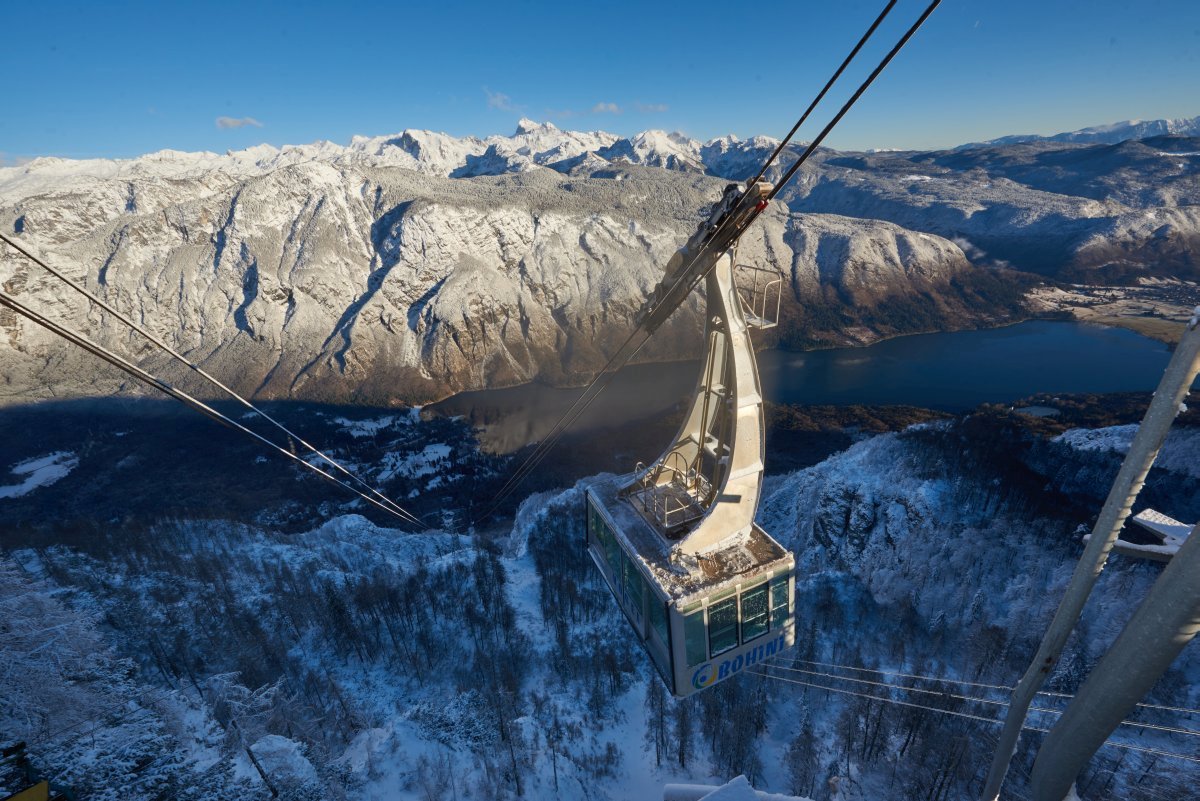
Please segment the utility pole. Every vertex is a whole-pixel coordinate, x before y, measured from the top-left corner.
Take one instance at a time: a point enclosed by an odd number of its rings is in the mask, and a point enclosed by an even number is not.
[[[1130,512],[1131,508],[1200,368],[1200,306],[1188,323],[1165,371],[1104,504],[1054,617],[1031,664],[1015,688],[982,796],[983,801],[998,801],[1000,791],[1033,698],[1053,671]]]

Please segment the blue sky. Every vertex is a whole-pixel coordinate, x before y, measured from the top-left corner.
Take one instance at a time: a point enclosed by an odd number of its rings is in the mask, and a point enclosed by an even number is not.
[[[677,129],[696,137],[784,133],[878,11],[883,1],[642,3],[518,2],[489,3],[171,2],[8,3],[0,8],[6,34],[0,62],[6,81],[6,110],[0,117],[0,156],[7,164],[38,155],[126,157],[164,148],[223,151],[261,143],[347,142],[353,134],[379,135],[413,127],[464,134],[510,133],[521,116],[576,129],[603,129],[624,135],[648,128]],[[833,147],[940,147],[1013,133],[1050,133],[1129,118],[1190,117],[1200,114],[1200,3],[1195,0],[944,0],[941,8],[827,141]],[[925,6],[925,0],[902,0],[850,78],[859,80]],[[834,97],[849,95],[855,80]]]

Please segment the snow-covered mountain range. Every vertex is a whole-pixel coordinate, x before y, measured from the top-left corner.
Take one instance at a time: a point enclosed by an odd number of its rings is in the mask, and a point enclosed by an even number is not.
[[[1010,135],[987,141],[983,145],[998,145],[1042,141],[1096,144],[1117,144],[1124,141],[1163,136],[1200,136],[1200,116],[1190,118],[1145,120],[1129,120],[1050,135]],[[979,142],[962,147],[978,147]]]
[[[422,401],[461,390],[529,381],[580,383],[604,362],[609,347],[622,336],[667,259],[729,180],[746,178],[778,142],[768,138],[699,140],[655,130],[624,138],[602,132],[573,132],[523,119],[512,136],[458,138],[428,131],[279,148],[266,145],[223,154],[164,151],[129,160],[40,159],[0,171],[0,230],[6,231],[242,390],[266,396],[373,402]],[[1007,267],[1084,280],[1156,274],[1195,276],[1200,260],[1200,139],[1162,137],[1108,146],[1046,142],[927,153],[817,153],[741,245],[740,261],[777,266],[788,278],[782,325],[773,341],[794,345],[862,343],[891,334],[1000,322],[1021,315],[1020,282]],[[121,383],[48,336],[5,312],[0,315],[1,402],[114,391]],[[131,345],[113,321],[6,249],[0,257],[0,285],[114,348]],[[673,319],[641,356],[662,360],[692,355],[699,323],[693,307]],[[772,178],[797,157],[793,146],[767,176]]]

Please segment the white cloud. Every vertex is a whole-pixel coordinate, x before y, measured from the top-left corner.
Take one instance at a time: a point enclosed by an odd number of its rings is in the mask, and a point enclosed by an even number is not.
[[[518,109],[512,102],[511,98],[506,94],[499,92],[492,92],[484,86],[484,91],[487,97],[487,104],[488,108],[504,111],[517,111]]]
[[[616,103],[606,102],[602,102],[595,104],[591,110],[592,114],[606,113],[617,114],[621,114],[621,109]]]
[[[218,116],[215,121],[216,126],[220,129],[235,129],[249,126],[259,128],[263,127],[263,123],[252,117],[235,118],[226,116]]]
[[[668,108],[667,104],[657,103],[651,104],[637,103],[636,102],[635,107],[638,112],[647,113],[659,113],[666,112]]]

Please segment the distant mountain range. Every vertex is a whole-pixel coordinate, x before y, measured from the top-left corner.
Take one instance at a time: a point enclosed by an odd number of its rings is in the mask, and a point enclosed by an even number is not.
[[[422,130],[297,146],[261,146],[223,154],[164,151],[126,160],[42,158],[0,171],[0,226],[246,392],[278,397],[381,403],[424,401],[458,391],[530,381],[577,384],[606,361],[609,346],[622,338],[669,255],[689,234],[728,181],[747,179],[779,141],[768,137],[698,139],[651,130],[627,138],[604,132],[575,132],[523,119],[512,136],[458,137]],[[868,153],[818,150],[742,243],[739,260],[775,266],[787,276],[782,323],[768,341],[798,346],[859,344],[895,334],[1000,323],[1021,316],[1022,277],[1008,268],[1079,282],[1131,281],[1146,275],[1200,277],[1200,139],[1175,134],[1113,144],[1034,141],[930,152]],[[87,358],[6,312],[0,314],[0,403],[114,390]],[[129,341],[109,320],[6,249],[0,250],[0,284],[116,348]],[[641,355],[652,360],[693,356],[700,324],[695,304],[673,318]],[[772,181],[799,156],[793,144],[766,176]]]
[[[1038,135],[1010,135],[980,143],[973,143],[961,146],[965,148],[1033,142],[1059,142],[1093,144],[1115,144],[1130,140],[1137,140],[1161,136],[1200,136],[1200,116],[1187,119],[1130,120],[1080,129],[1048,136]]]

